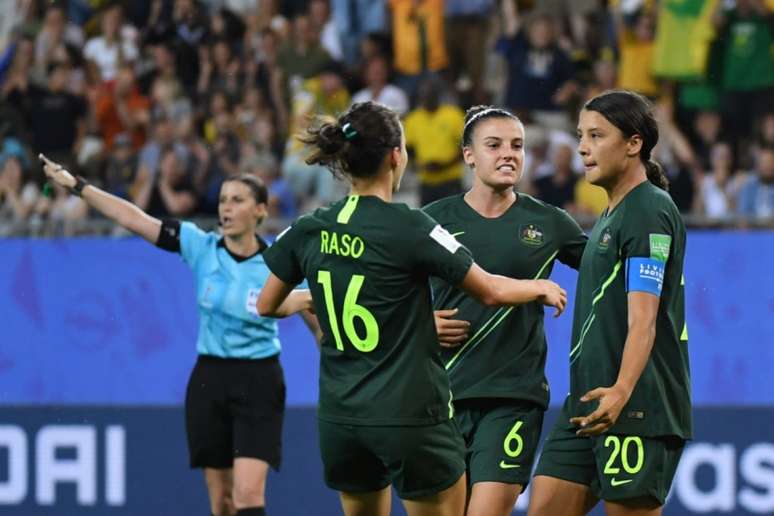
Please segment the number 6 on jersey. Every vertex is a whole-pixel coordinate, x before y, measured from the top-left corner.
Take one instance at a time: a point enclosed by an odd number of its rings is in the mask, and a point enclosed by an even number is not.
[[[363,275],[352,275],[345,296],[342,319],[345,335],[356,349],[362,352],[369,352],[374,350],[378,344],[379,338],[379,329],[375,318],[369,310],[356,302],[361,288],[365,279]],[[317,280],[323,287],[326,307],[332,332],[338,349],[343,352],[344,347],[339,328],[334,301],[332,283],[330,271],[319,270]],[[366,333],[364,338],[360,338],[354,324],[355,318],[359,318],[365,327]]]

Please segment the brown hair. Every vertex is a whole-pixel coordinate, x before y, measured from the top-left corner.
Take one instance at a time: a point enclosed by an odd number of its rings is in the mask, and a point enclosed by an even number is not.
[[[487,119],[496,118],[510,118],[517,122],[521,122],[517,116],[506,109],[488,105],[477,105],[468,109],[465,114],[465,119],[462,137],[462,146],[467,147],[471,145],[475,128],[479,123]]]
[[[584,109],[598,112],[622,132],[627,139],[636,134],[641,137],[643,142],[640,152],[640,160],[645,165],[648,181],[667,191],[669,183],[660,165],[651,158],[651,152],[658,141],[659,135],[657,123],[653,113],[651,103],[643,96],[627,90],[615,90],[605,92],[591,99],[584,105]]]
[[[384,158],[391,149],[401,146],[401,125],[397,113],[383,105],[369,101],[355,104],[336,120],[326,120],[320,119],[307,130],[300,140],[313,148],[312,154],[305,160],[307,164],[319,164],[328,168],[335,176],[342,175],[353,177],[370,177],[376,175]]]

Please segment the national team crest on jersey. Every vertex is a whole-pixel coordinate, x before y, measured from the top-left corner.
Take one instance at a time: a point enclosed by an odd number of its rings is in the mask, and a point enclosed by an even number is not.
[[[534,224],[522,225],[520,229],[520,237],[521,241],[528,245],[535,246],[541,246],[544,242],[544,233],[541,228]]]
[[[598,248],[603,251],[607,250],[610,244],[612,238],[612,234],[610,228],[606,228],[602,233],[598,242]]]

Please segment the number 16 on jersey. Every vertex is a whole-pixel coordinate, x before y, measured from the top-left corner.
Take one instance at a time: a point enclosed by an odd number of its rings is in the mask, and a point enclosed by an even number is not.
[[[344,304],[341,316],[344,332],[347,338],[356,349],[362,352],[369,352],[375,349],[379,341],[379,330],[377,322],[372,313],[365,307],[357,304],[357,298],[362,287],[365,277],[357,274],[351,277],[345,295]],[[332,281],[330,271],[324,270],[318,270],[317,282],[323,286],[326,310],[328,314],[331,331],[335,340],[337,349],[343,351],[344,347],[338,322],[337,312],[334,301]],[[365,327],[365,337],[361,338],[358,334],[355,327],[355,319],[360,319]]]

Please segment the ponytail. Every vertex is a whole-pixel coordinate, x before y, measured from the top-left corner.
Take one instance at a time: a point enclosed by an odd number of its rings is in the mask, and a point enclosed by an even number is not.
[[[666,191],[669,189],[669,182],[660,164],[650,158],[644,163],[648,180],[656,186]]]
[[[309,165],[321,165],[327,167],[335,177],[339,177],[346,172],[346,165],[343,161],[343,157],[351,145],[337,121],[320,118],[317,122],[323,122],[316,127],[310,127],[300,140],[304,143],[312,146],[312,152],[304,161]]]
[[[305,159],[308,165],[321,165],[328,168],[335,177],[343,176],[363,178],[375,176],[379,171],[379,166],[392,148],[402,148],[402,130],[399,118],[396,112],[382,105],[370,101],[355,104],[345,113],[337,119],[318,118],[299,140],[311,147],[311,154]]]

